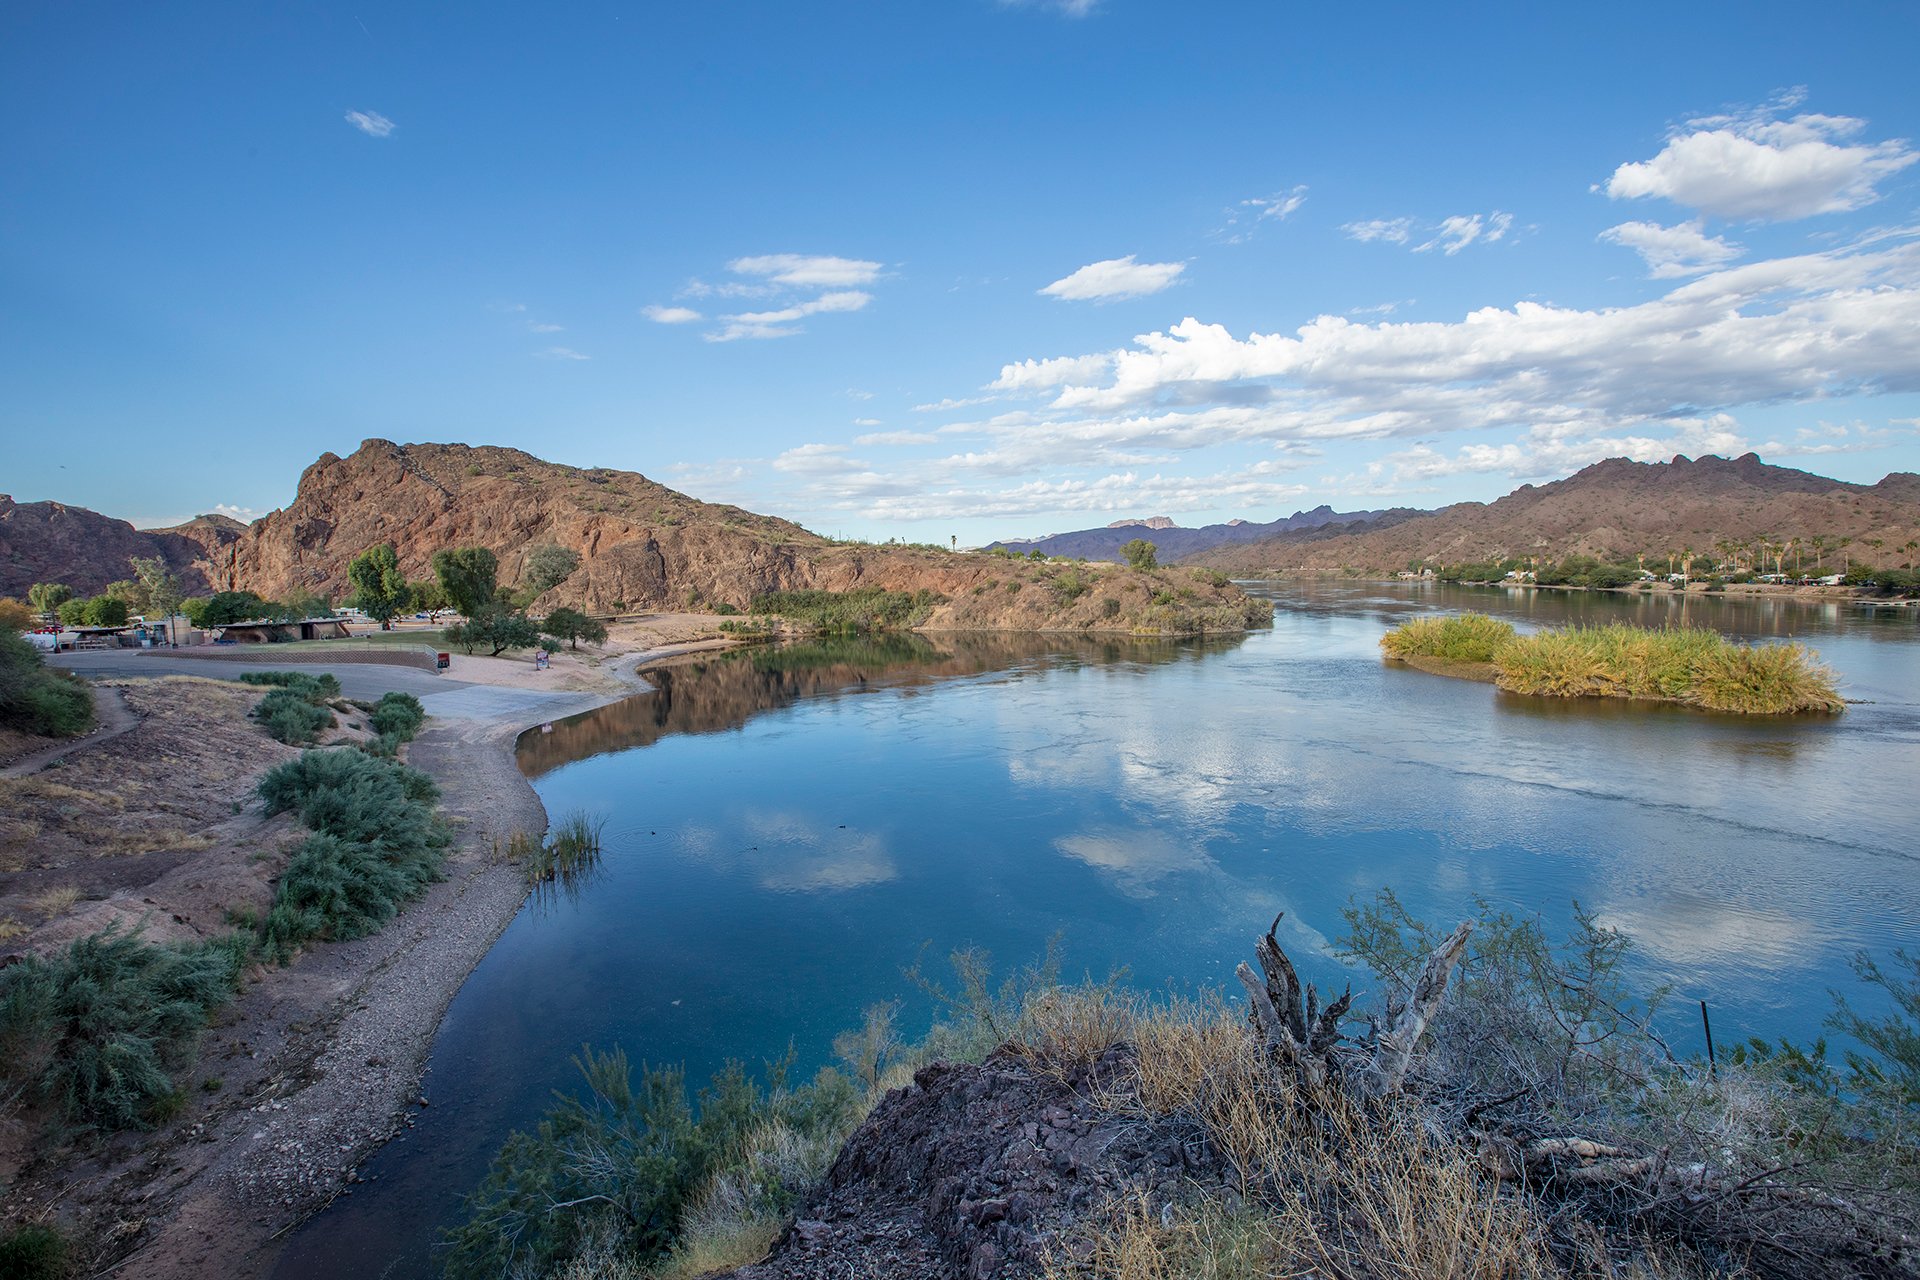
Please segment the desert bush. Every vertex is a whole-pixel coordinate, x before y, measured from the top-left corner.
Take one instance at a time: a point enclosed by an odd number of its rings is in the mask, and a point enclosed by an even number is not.
[[[30,955],[0,973],[0,1075],[8,1093],[22,1093],[57,1104],[69,1121],[110,1128],[148,1127],[176,1091],[170,1072],[186,1058],[210,1011],[231,997],[240,965],[233,944],[157,945],[147,942],[137,929],[127,933],[113,927],[75,940],[64,950],[47,957]]]
[[[865,588],[842,592],[819,590],[773,592],[754,597],[752,613],[777,615],[789,621],[825,632],[860,632],[914,627],[924,620],[933,607],[945,599],[932,591],[899,592],[876,588]]]
[[[393,691],[383,695],[370,713],[369,721],[373,729],[382,736],[392,735],[402,740],[410,739],[425,720],[425,712],[418,698],[408,693]]]
[[[331,673],[312,674],[305,672],[283,671],[243,672],[238,678],[240,682],[258,686],[267,686],[289,689],[316,703],[328,701],[340,697],[341,687],[337,678]]]
[[[574,1061],[586,1088],[560,1099],[532,1133],[516,1132],[502,1146],[484,1183],[467,1199],[467,1222],[448,1233],[444,1272],[450,1277],[495,1277],[518,1269],[544,1275],[591,1251],[646,1265],[665,1256],[696,1203],[706,1198],[708,1227],[735,1214],[712,1202],[733,1198],[751,1216],[778,1219],[802,1188],[788,1180],[815,1176],[863,1110],[859,1090],[830,1067],[799,1090],[785,1087],[786,1063],[769,1064],[766,1089],[753,1082],[739,1063],[729,1063],[690,1104],[681,1069],[642,1067],[637,1088],[626,1054],[617,1048],[604,1054],[585,1049]],[[814,1153],[797,1152],[783,1132],[814,1141]]]
[[[0,1234],[0,1275],[13,1280],[59,1280],[68,1274],[68,1248],[66,1240],[54,1229],[40,1224],[25,1224]]]
[[[323,706],[317,706],[289,690],[276,690],[263,698],[252,713],[270,736],[283,743],[298,746],[310,745],[317,740],[320,733],[336,723],[333,713]]]
[[[262,957],[284,963],[306,942],[319,938],[342,940],[374,932],[439,877],[450,834],[431,806],[440,793],[431,779],[418,771],[355,750],[312,750],[267,772],[258,789],[268,815],[292,810],[316,833],[294,852],[276,887],[274,903],[259,931]]]
[[[16,633],[0,631],[0,727],[46,736],[74,736],[90,729],[95,721],[91,691],[84,681],[47,667],[38,649]]]

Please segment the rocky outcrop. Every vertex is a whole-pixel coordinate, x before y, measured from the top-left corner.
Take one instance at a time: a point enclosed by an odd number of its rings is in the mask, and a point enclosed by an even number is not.
[[[1188,1122],[1121,1116],[1092,1102],[1102,1085],[1128,1074],[1132,1050],[1123,1045],[1108,1050],[1089,1067],[1054,1078],[1005,1048],[980,1064],[937,1063],[920,1070],[911,1086],[890,1093],[849,1139],[820,1190],[805,1204],[764,1261],[729,1273],[730,1280],[833,1280],[852,1275],[922,1277],[928,1280],[1019,1280],[1041,1274],[1048,1249],[1060,1252],[1074,1225],[1127,1197],[1143,1195],[1156,1206],[1187,1198],[1195,1185],[1224,1185],[1224,1166]]]
[[[171,529],[136,530],[130,523],[86,509],[52,501],[21,504],[0,494],[0,596],[22,597],[35,582],[63,582],[80,595],[96,594],[110,583],[133,578],[131,559],[160,557],[168,563],[189,592],[204,591],[209,585],[202,566],[238,537],[245,526],[222,516],[203,516]]]
[[[1712,555],[1721,544],[1748,546],[1756,539],[1799,540],[1803,567],[1815,565],[1812,538],[1826,540],[1819,562],[1837,570],[1839,539],[1853,540],[1847,556],[1882,565],[1905,563],[1904,543],[1920,535],[1920,476],[1896,472],[1873,485],[1853,484],[1763,462],[1752,453],[1731,460],[1713,456],[1651,464],[1616,458],[1594,464],[1563,480],[1540,486],[1526,485],[1490,504],[1462,503],[1434,512],[1360,528],[1325,527],[1293,532],[1242,546],[1219,546],[1192,556],[1189,562],[1249,576],[1276,570],[1400,569],[1419,561],[1454,564],[1530,556],[1556,558],[1582,553],[1615,560],[1645,553],[1651,561],[1686,548]]]

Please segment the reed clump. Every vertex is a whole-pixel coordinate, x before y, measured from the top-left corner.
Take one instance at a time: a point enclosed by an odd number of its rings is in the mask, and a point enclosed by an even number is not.
[[[1643,628],[1621,623],[1558,628],[1520,636],[1508,623],[1472,613],[1447,617],[1415,619],[1388,633],[1380,642],[1388,657],[1405,661],[1423,659],[1492,664],[1497,686],[1510,692],[1549,697],[1619,697],[1677,702],[1709,710],[1741,714],[1837,713],[1845,708],[1833,673],[1801,644],[1751,645],[1734,643],[1714,630],[1690,627]]]

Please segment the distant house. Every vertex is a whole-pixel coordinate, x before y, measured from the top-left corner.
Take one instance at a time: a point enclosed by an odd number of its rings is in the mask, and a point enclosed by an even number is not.
[[[303,640],[346,638],[351,635],[345,617],[327,617],[287,621],[249,621],[230,624],[221,629],[218,642],[247,644],[276,643]]]
[[[1844,584],[1845,574],[1833,574],[1818,578],[1815,580],[1818,585],[1827,586],[1835,586]]]

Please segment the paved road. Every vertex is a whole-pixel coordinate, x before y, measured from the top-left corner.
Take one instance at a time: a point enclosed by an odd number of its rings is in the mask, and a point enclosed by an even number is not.
[[[180,675],[235,679],[243,673],[274,669],[268,664],[256,661],[185,658],[170,658],[162,651],[82,652],[48,655],[49,663],[88,677],[113,676],[119,677]],[[484,688],[408,666],[365,663],[337,664],[304,662],[287,664],[286,669],[316,674],[331,673],[339,679],[344,696],[363,700],[376,699],[387,691],[410,692],[422,698],[463,690]]]

